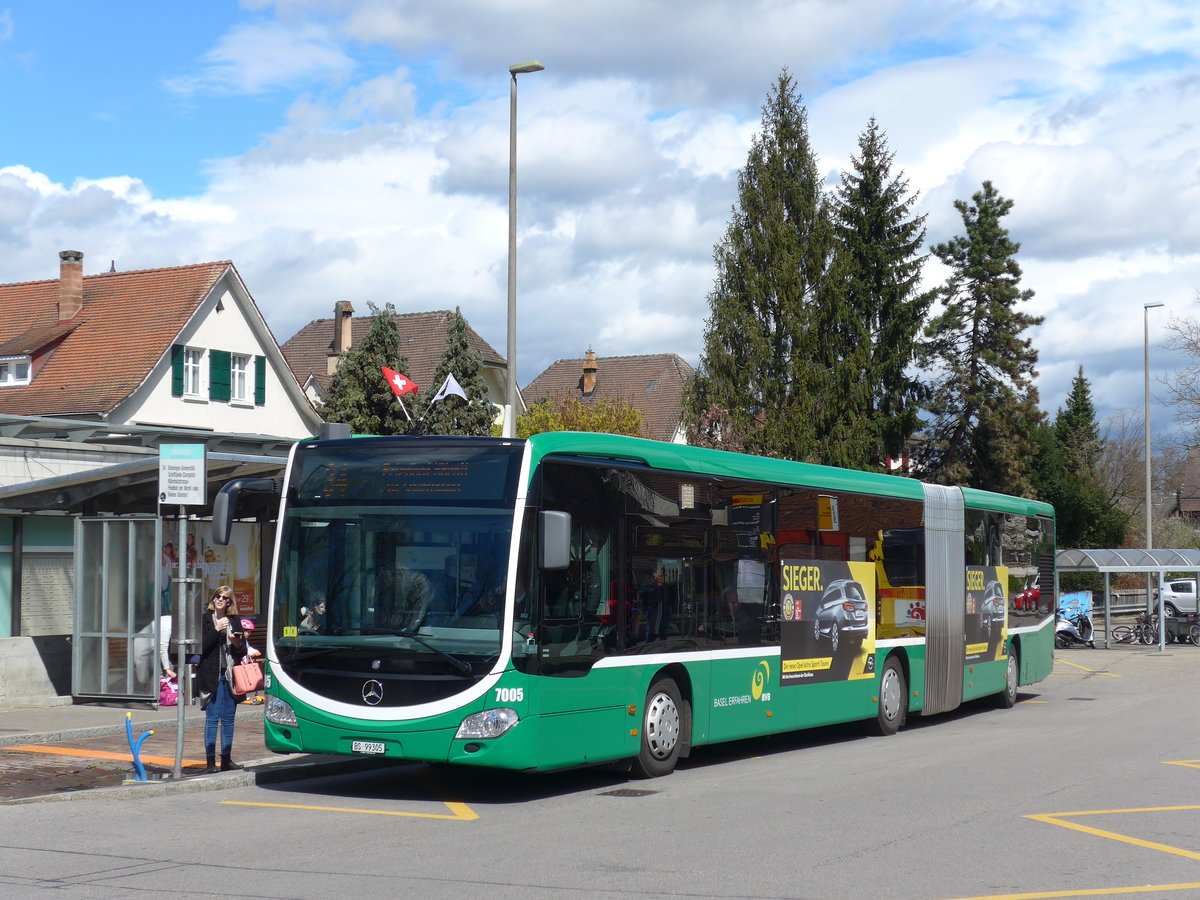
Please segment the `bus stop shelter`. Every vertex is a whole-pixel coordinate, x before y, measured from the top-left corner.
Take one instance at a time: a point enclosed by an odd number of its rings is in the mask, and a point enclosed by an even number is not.
[[[1111,578],[1113,574],[1140,573],[1146,576],[1148,605],[1151,594],[1151,577],[1157,575],[1158,594],[1159,650],[1164,649],[1166,631],[1162,605],[1162,586],[1169,574],[1186,573],[1200,581],[1200,550],[1174,549],[1145,549],[1123,548],[1119,549],[1070,549],[1058,551],[1056,555],[1056,596],[1061,594],[1057,581],[1063,572],[1098,572],[1104,574],[1105,648],[1109,645],[1111,614]]]

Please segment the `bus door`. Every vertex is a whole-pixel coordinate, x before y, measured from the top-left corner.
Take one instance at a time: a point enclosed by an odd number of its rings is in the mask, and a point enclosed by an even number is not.
[[[964,528],[964,503],[961,490],[956,487],[924,484],[925,506],[926,604],[926,653],[923,715],[929,715],[957,708],[962,703],[965,630],[965,599],[966,590]]]

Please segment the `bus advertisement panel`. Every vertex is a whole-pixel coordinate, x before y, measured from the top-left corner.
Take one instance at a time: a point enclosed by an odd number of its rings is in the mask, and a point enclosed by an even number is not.
[[[1003,566],[968,566],[966,570],[966,619],[967,639],[965,645],[965,662],[994,661],[1004,658],[1004,649],[1007,633],[1008,598],[1006,588],[1008,581],[1008,568]]]
[[[875,567],[868,562],[786,559],[781,561],[782,616],[781,631],[782,639],[781,686],[873,678],[875,653]]]

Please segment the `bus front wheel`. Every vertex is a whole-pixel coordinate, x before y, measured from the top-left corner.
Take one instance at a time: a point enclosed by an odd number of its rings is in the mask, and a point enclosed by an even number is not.
[[[647,778],[659,777],[672,772],[679,757],[682,735],[682,725],[686,718],[680,692],[674,680],[665,676],[654,682],[649,690],[644,704],[640,751],[633,763],[633,770],[638,777]]]
[[[908,705],[907,684],[902,665],[894,655],[887,659],[880,676],[877,716],[872,725],[872,732],[884,736],[896,734],[905,721]]]

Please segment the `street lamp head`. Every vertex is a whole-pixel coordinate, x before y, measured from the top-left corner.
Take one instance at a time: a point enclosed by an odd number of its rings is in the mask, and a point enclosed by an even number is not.
[[[1144,302],[1144,309],[1156,308],[1164,306],[1166,304],[1162,301]]]
[[[511,75],[524,74],[541,71],[545,68],[539,61],[533,60],[524,63],[516,64],[510,66],[509,71]]]

